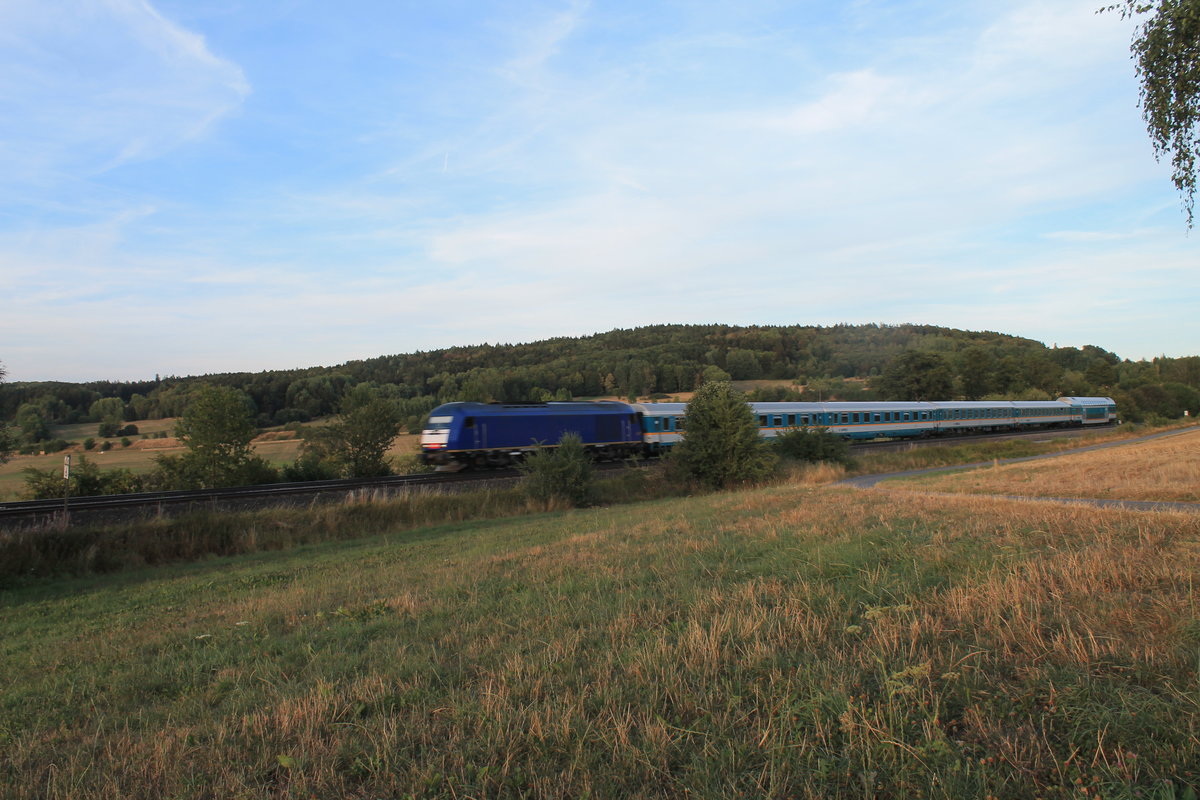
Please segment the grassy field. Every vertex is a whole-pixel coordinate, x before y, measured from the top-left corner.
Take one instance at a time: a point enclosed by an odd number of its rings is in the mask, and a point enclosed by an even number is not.
[[[789,483],[750,491],[434,526],[227,559],[25,586],[0,593],[0,649],[7,685],[0,703],[0,796],[17,798],[748,797],[1027,797],[1184,798],[1200,783],[1200,617],[1194,580],[1200,566],[1200,515],[1129,512]],[[346,524],[373,511],[365,503],[346,511]],[[252,517],[229,516],[225,524],[236,529]]]
[[[153,471],[157,455],[183,453],[184,449],[176,439],[172,438],[176,419],[138,421],[139,435],[130,438],[131,446],[121,447],[121,437],[111,437],[112,449],[102,453],[98,448],[88,451],[78,444],[60,452],[43,455],[15,455],[8,463],[0,464],[0,501],[17,499],[25,487],[23,470],[30,467],[42,470],[61,470],[64,455],[69,453],[76,460],[81,454],[104,469],[124,468],[140,474]],[[279,466],[295,461],[302,442],[295,434],[287,431],[268,431],[254,440],[253,446],[256,453],[272,464]],[[88,437],[96,437],[98,443],[105,441],[96,436],[99,423],[83,423],[76,425],[55,427],[54,437],[80,443]],[[401,434],[394,442],[388,454],[395,459],[406,458],[419,451],[419,435]],[[169,439],[142,439],[140,434],[161,432],[168,433]]]
[[[1002,465],[959,473],[920,476],[888,481],[888,487],[906,486],[935,491],[1004,495],[1195,502],[1200,501],[1200,429],[1137,445],[1075,454],[1038,463]]]

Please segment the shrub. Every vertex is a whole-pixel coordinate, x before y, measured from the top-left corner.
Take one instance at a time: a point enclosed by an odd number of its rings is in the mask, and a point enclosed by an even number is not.
[[[849,465],[852,460],[849,451],[849,444],[845,439],[830,432],[824,427],[809,428],[801,427],[777,436],[774,440],[774,447],[781,456],[797,461],[813,463],[820,462],[828,462]]]
[[[685,436],[668,457],[672,471],[680,478],[696,481],[710,488],[720,488],[734,484],[755,482],[767,478],[773,471],[775,460],[773,452],[760,440],[756,418],[743,397],[730,383],[722,381],[702,384],[685,410]]]
[[[100,444],[99,449],[101,452],[105,452],[110,451],[113,445],[111,441],[105,441]]]
[[[118,423],[111,421],[100,422],[98,429],[98,436],[105,438],[115,437],[118,433],[119,428]]]
[[[133,424],[128,424],[119,430],[116,435],[125,437],[136,436],[139,431],[137,426]]]
[[[120,441],[120,443],[123,448],[127,448],[131,446],[132,442],[129,438],[123,437]]]
[[[79,461],[72,467],[70,479],[70,496],[91,496],[140,492],[144,489],[143,478],[126,469],[103,470],[84,456],[80,456]],[[27,499],[51,499],[63,496],[64,484],[61,471],[55,470],[43,471],[30,467],[23,470],[26,487],[23,496]]]
[[[529,497],[542,502],[561,500],[576,506],[586,505],[591,501],[594,481],[594,468],[579,436],[574,433],[564,433],[557,446],[542,448],[529,455],[518,468],[524,475],[523,488]]]
[[[335,479],[340,477],[339,471],[336,465],[324,460],[318,454],[306,453],[297,457],[292,463],[284,465],[281,470],[282,481],[290,482],[301,482],[327,480]]]
[[[84,440],[83,444],[84,450],[91,450],[95,447],[96,443],[95,439],[93,437],[89,437]]]

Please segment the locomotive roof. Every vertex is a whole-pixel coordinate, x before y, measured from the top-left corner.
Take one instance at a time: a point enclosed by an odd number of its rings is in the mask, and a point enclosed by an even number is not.
[[[444,404],[430,411],[431,416],[443,416],[455,414],[473,414],[482,416],[495,415],[517,415],[560,414],[573,412],[594,414],[601,413],[611,414],[620,413],[627,414],[632,413],[632,408],[627,404],[617,401],[552,401],[545,403],[486,403],[463,401]]]

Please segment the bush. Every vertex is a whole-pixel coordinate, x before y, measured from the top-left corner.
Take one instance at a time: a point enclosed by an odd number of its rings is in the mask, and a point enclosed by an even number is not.
[[[813,463],[820,462],[831,462],[848,466],[852,460],[849,451],[849,443],[841,437],[828,431],[825,427],[808,428],[802,427],[777,436],[774,440],[774,447],[781,456],[797,461]]]
[[[128,424],[119,430],[116,435],[126,437],[134,436],[138,435],[139,431],[137,426],[133,424]]]
[[[107,421],[99,424],[98,431],[98,436],[104,438],[110,438],[118,435],[119,426],[118,423],[111,421]]]
[[[561,500],[576,506],[585,506],[591,501],[594,481],[594,468],[579,436],[573,433],[564,433],[557,446],[542,448],[529,455],[518,468],[524,474],[523,489],[529,497],[542,502]]]
[[[120,440],[120,443],[123,448],[127,448],[131,446],[132,442],[129,438],[125,437]]]
[[[89,437],[84,440],[83,444],[84,450],[91,450],[95,447],[96,443],[95,439],[93,437]]]
[[[144,486],[142,477],[126,469],[102,470],[94,463],[81,455],[78,462],[71,468],[70,485],[70,496],[91,496],[132,493],[142,491]],[[26,487],[22,497],[26,499],[50,499],[63,496],[64,484],[61,471],[56,470],[44,471],[31,467],[23,470]]]
[[[759,436],[757,421],[742,395],[728,382],[703,383],[685,410],[685,438],[670,452],[669,461],[673,474],[685,480],[693,480],[710,488],[720,488],[735,484],[759,481],[772,475],[776,457]]]
[[[99,449],[101,452],[105,452],[110,451],[113,445],[111,441],[105,441],[100,444]]]
[[[324,460],[316,454],[307,453],[297,457],[292,463],[283,465],[281,472],[282,480],[288,482],[304,482],[336,479],[340,477],[339,471],[336,465]]]

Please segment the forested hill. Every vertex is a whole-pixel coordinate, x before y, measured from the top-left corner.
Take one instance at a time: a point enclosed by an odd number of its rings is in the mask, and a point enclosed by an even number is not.
[[[398,402],[411,427],[437,403],[453,400],[522,401],[603,396],[662,397],[692,390],[705,380],[730,378],[734,380],[775,379],[797,384],[759,391],[762,399],[800,398],[849,399],[920,397],[1050,397],[1065,394],[1111,394],[1130,411],[1176,416],[1200,400],[1200,357],[1131,362],[1097,347],[1049,348],[1039,342],[1003,334],[914,325],[762,326],[658,325],[573,338],[559,338],[524,344],[482,345],[389,356],[300,370],[221,374],[128,383],[14,383],[0,387],[0,416],[12,420],[35,413],[47,422],[73,422],[97,416],[91,407],[102,398],[120,398],[128,420],[181,415],[192,389],[203,382],[233,386],[247,392],[261,426],[302,421],[334,412],[348,388],[367,382]]]

